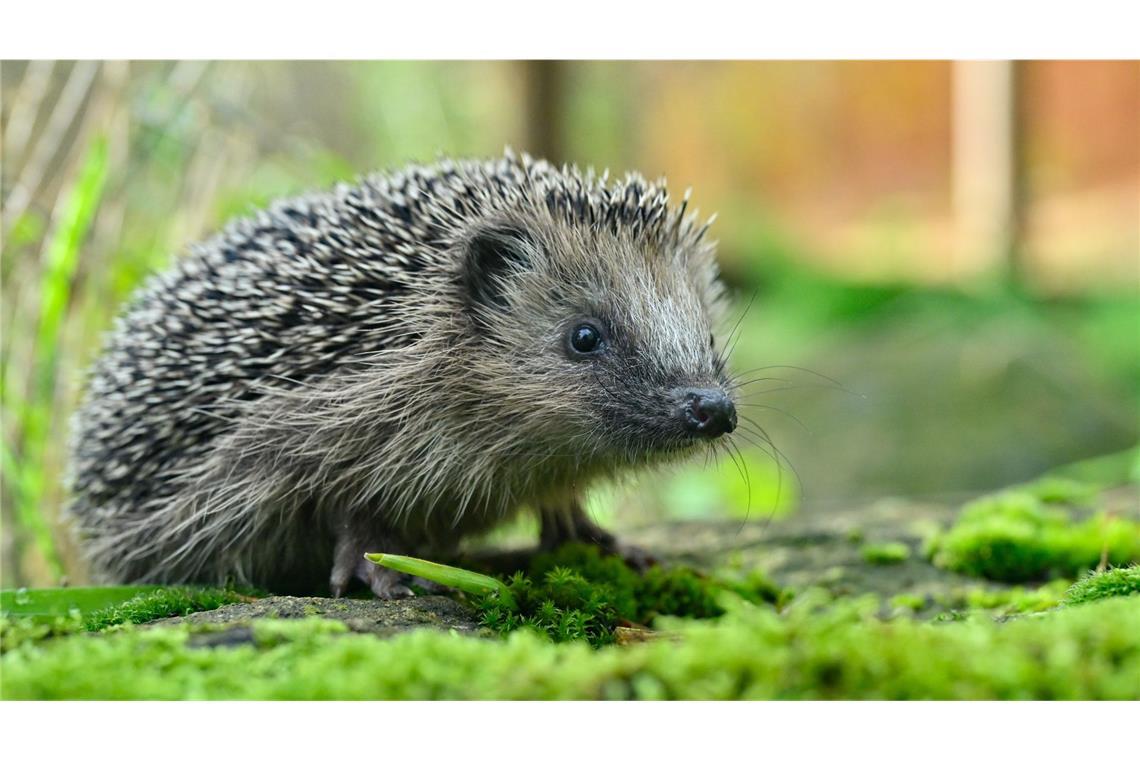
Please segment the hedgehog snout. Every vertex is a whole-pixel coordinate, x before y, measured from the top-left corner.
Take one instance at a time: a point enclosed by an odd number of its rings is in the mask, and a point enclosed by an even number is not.
[[[678,391],[674,394],[677,399],[676,416],[688,434],[693,436],[713,439],[734,430],[737,423],[737,416],[734,403],[725,392],[717,388],[686,388]]]

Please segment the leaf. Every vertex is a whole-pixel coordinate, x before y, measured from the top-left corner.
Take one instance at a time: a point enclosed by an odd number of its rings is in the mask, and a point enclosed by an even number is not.
[[[511,599],[511,594],[506,585],[494,577],[455,567],[401,555],[376,553],[363,555],[370,561],[387,568],[419,577],[469,593],[481,596],[497,593],[505,599]]]
[[[99,587],[83,587],[36,589],[10,589],[0,591],[0,613],[17,618],[52,619],[75,612],[84,615],[111,607],[156,590],[159,586],[103,586]]]

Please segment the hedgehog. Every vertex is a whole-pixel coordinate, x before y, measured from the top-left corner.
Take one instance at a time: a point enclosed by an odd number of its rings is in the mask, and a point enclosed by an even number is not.
[[[725,442],[737,423],[733,386],[716,339],[727,300],[707,227],[687,201],[672,205],[664,182],[555,165],[507,150],[501,158],[419,164],[271,204],[188,250],[169,270],[151,276],[120,314],[91,370],[84,399],[73,421],[69,512],[94,575],[107,582],[244,583],[275,591],[327,587],[337,597],[361,582],[383,600],[410,595],[409,578],[364,560],[365,552],[392,552],[435,558],[455,557],[461,539],[479,534],[527,509],[537,515],[542,548],[585,540],[642,565],[648,557],[598,526],[584,510],[582,496],[589,483],[661,464]]]

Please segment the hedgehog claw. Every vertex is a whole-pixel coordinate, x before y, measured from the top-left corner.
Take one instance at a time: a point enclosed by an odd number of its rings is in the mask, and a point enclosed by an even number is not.
[[[380,600],[393,600],[412,597],[414,593],[403,582],[407,576],[400,573],[364,560],[371,567],[358,570],[358,577],[368,584],[374,595]]]
[[[361,557],[353,567],[346,569],[345,565],[339,564],[334,568],[330,581],[330,588],[333,596],[337,598],[343,596],[353,578],[358,579],[367,585],[377,598],[383,600],[392,600],[411,597],[415,595],[405,583],[406,575],[377,565]]]
[[[330,581],[330,589],[333,596],[339,598],[345,594],[354,578],[363,582],[379,600],[392,600],[411,597],[415,595],[405,583],[408,576],[376,564],[368,560],[363,556],[366,551],[380,547],[382,542],[357,538],[362,534],[347,527],[338,539]]]

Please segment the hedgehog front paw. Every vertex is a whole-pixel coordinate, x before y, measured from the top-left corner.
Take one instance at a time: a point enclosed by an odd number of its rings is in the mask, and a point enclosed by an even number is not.
[[[396,571],[378,565],[364,558],[365,552],[378,550],[378,542],[359,539],[357,532],[347,528],[338,539],[334,555],[333,567],[330,578],[330,589],[333,596],[339,598],[345,594],[354,578],[358,579],[366,584],[377,598],[384,600],[391,600],[412,597],[413,593],[404,583],[407,576]]]
[[[375,596],[382,600],[391,600],[407,598],[414,596],[414,592],[403,583],[407,576],[387,568],[379,566],[367,560],[362,560],[369,567],[358,569],[357,576],[369,586]]]
[[[330,580],[330,588],[333,596],[339,598],[346,592],[353,578],[363,581],[371,590],[376,597],[383,600],[392,600],[411,597],[413,593],[403,582],[406,576],[398,572],[377,565],[360,556],[356,561],[335,563]]]

